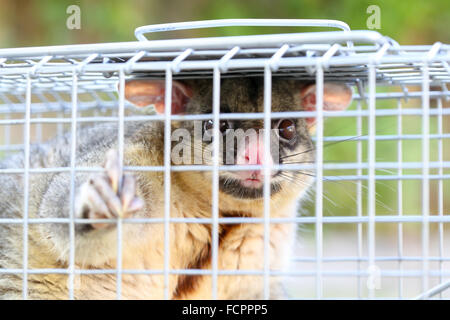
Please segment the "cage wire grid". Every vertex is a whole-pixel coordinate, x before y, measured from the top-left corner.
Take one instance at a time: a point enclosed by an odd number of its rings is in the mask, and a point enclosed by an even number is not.
[[[115,274],[117,278],[117,299],[121,298],[122,274],[164,275],[164,298],[169,298],[169,274],[210,275],[212,280],[211,298],[217,298],[217,278],[222,275],[262,275],[264,284],[264,299],[270,296],[269,278],[275,276],[313,278],[315,294],[306,298],[324,298],[324,287],[329,277],[348,277],[357,279],[357,293],[350,298],[384,298],[370,285],[364,295],[363,285],[373,276],[398,279],[398,298],[428,298],[442,295],[449,286],[450,271],[444,265],[450,258],[445,255],[445,224],[450,223],[450,218],[445,210],[444,182],[450,178],[450,163],[444,152],[444,144],[450,133],[445,131],[444,121],[450,113],[443,105],[450,97],[447,84],[450,80],[450,45],[440,43],[418,46],[404,46],[374,31],[351,31],[345,23],[333,21],[303,20],[221,20],[150,26],[136,29],[137,42],[4,49],[0,49],[0,123],[3,128],[3,139],[0,151],[5,154],[24,151],[24,168],[0,168],[0,174],[22,174],[24,181],[23,218],[1,218],[0,224],[21,224],[23,228],[23,269],[0,269],[0,274],[23,274],[23,299],[28,298],[28,274],[68,274],[69,298],[74,299],[74,276],[89,274]],[[164,218],[77,219],[74,215],[75,174],[79,172],[102,172],[103,168],[76,166],[77,126],[93,123],[110,122],[118,123],[117,137],[120,163],[124,156],[124,129],[128,122],[164,120],[164,166],[124,166],[124,172],[159,171],[164,173]],[[316,117],[317,125],[315,137],[316,161],[312,164],[246,165],[219,166],[219,120],[259,119],[264,121],[264,140],[269,146],[271,119]],[[165,108],[165,114],[134,114],[125,99],[124,88],[125,80],[131,77],[166,79],[165,105],[171,105],[173,79],[208,77],[213,81],[212,114],[171,115],[170,108]],[[219,171],[224,170],[251,170],[263,168],[264,172],[264,215],[260,218],[218,217]],[[238,223],[262,223],[264,227],[264,270],[218,270],[218,225]],[[295,170],[315,170],[314,216],[301,215],[291,218],[270,218],[270,173],[272,169]],[[169,269],[169,228],[171,223],[199,223],[212,225],[212,269]],[[124,223],[155,223],[164,225],[164,270],[128,270],[122,268],[122,227]],[[269,228],[272,223],[290,223],[315,226],[314,257],[294,257],[293,262],[310,262],[315,266],[309,270],[298,268],[285,271],[271,270],[268,253],[270,237]],[[171,171],[211,171],[213,188],[211,218],[174,218],[170,216]],[[204,120],[213,119],[213,165],[172,165],[170,157],[171,120]],[[117,224],[117,269],[75,269],[75,224],[100,223]],[[28,236],[29,224],[64,223],[70,226],[69,268],[53,269],[28,269]],[[70,213],[68,218],[29,218],[28,213],[29,174],[64,172],[70,173]],[[149,32],[231,25],[288,26],[324,26],[344,29],[339,31],[148,41],[144,34]],[[264,113],[220,113],[220,81],[222,77],[262,76],[264,80]],[[316,82],[317,111],[271,112],[271,84],[273,76]],[[36,168],[30,166],[30,144],[45,140],[43,129],[47,125],[56,126],[51,135],[62,134],[68,126],[71,133],[70,167]],[[335,216],[324,215],[324,182],[354,181],[356,192],[354,215]],[[325,256],[324,225],[354,225],[357,232],[357,256]],[[346,82],[354,87],[355,108],[337,113],[323,111],[323,83],[330,80]],[[377,215],[377,200],[376,185],[378,181],[395,181],[397,186],[397,213],[388,215]],[[376,251],[376,225],[394,223],[397,231],[397,255],[379,256]],[[350,140],[356,142],[357,161],[352,162],[324,162],[325,145]],[[411,180],[421,181],[422,199],[421,215],[404,212],[404,183]],[[356,136],[326,135],[323,121],[330,118],[350,118],[356,121]],[[420,223],[421,256],[405,256],[404,228],[407,223]],[[376,144],[383,141],[396,141],[397,161],[377,161]],[[404,161],[404,143],[418,139],[421,143],[421,161]],[[382,117],[396,117],[397,131],[391,134],[378,134],[376,120]],[[421,118],[420,134],[403,133],[403,117],[416,116]],[[430,224],[438,224],[438,256],[430,256]],[[420,294],[412,296],[403,287],[408,278],[420,278]],[[355,261],[358,270],[326,269],[326,263]],[[437,212],[430,212],[430,184],[437,181]],[[11,128],[23,125],[23,143],[17,143]],[[370,268],[384,261],[397,262],[397,268],[385,269]],[[430,160],[430,144],[437,141],[437,161]],[[403,265],[410,260],[421,264],[420,268],[406,270]],[[421,108],[403,108],[404,103],[420,100]],[[353,169],[357,174],[325,175],[332,170],[345,172]],[[430,119],[437,119],[437,133],[431,133]],[[376,108],[383,101],[392,101],[395,107]],[[438,278],[438,285],[430,285],[430,277]],[[439,264],[438,271],[429,267],[434,261]],[[430,108],[430,100],[436,102],[436,108]],[[401,88],[393,92],[382,88]],[[379,174],[384,170],[392,170],[390,174]],[[368,133],[362,134],[365,121]],[[265,150],[264,159],[270,157],[269,151]],[[367,238],[364,243],[364,227]],[[421,173],[407,173],[415,170]]]

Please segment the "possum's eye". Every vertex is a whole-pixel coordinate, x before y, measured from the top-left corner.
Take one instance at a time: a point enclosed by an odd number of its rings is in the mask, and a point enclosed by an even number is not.
[[[287,140],[292,140],[295,136],[296,131],[295,124],[292,120],[288,119],[283,119],[285,120],[280,120],[280,122],[278,124],[279,136]]]
[[[228,121],[224,120],[220,122],[219,126],[219,130],[220,130],[222,134],[225,134],[227,129],[231,128],[230,124]],[[212,133],[213,125],[213,119],[212,121],[211,119],[204,122],[204,130],[205,132],[211,130]]]

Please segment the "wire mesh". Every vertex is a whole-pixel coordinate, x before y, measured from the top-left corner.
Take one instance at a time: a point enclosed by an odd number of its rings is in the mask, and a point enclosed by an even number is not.
[[[263,280],[262,297],[270,298],[270,278],[283,276],[289,296],[294,299],[313,298],[449,298],[448,286],[450,253],[446,243],[449,221],[450,138],[449,119],[450,45],[403,46],[373,31],[337,31],[327,32],[168,40],[29,48],[0,49],[0,157],[5,159],[23,151],[24,166],[0,167],[0,174],[23,175],[23,218],[1,217],[0,225],[14,224],[23,226],[23,267],[15,269],[0,268],[0,275],[23,273],[23,299],[28,297],[28,277],[34,274],[68,274],[68,298],[73,299],[75,277],[87,274],[113,274],[117,277],[116,296],[122,298],[123,274],[162,275],[164,279],[164,299],[170,298],[170,275],[210,275],[212,283],[211,298],[217,298],[218,277],[225,275],[261,275]],[[219,134],[218,121],[225,119],[259,119],[264,121],[266,146],[270,144],[269,128],[272,119],[317,117],[317,127],[315,137],[316,159],[315,163],[263,165],[266,174],[272,169],[294,170],[314,170],[316,177],[312,199],[304,204],[295,218],[272,218],[270,211],[270,173],[264,180],[264,216],[259,218],[219,216],[219,173],[223,170],[245,170],[262,169],[256,165],[220,166],[216,155],[211,165],[173,165],[170,158],[172,121],[214,120],[214,137]],[[120,163],[124,163],[124,129],[132,121],[164,121],[164,166],[123,166],[125,172],[158,171],[164,174],[164,216],[160,218],[79,219],[74,216],[76,173],[103,172],[101,167],[82,167],[77,165],[77,130],[96,123],[118,123],[117,135]],[[168,107],[162,115],[136,109],[125,100],[124,85],[128,78],[164,79],[166,84],[165,105],[171,105],[173,79],[212,78],[213,87],[212,114],[174,115]],[[218,265],[219,224],[263,223],[264,229],[264,266],[262,270],[221,270]],[[213,190],[211,218],[178,218],[170,216],[171,172],[211,170]],[[75,227],[81,223],[117,223],[117,260],[115,269],[85,269],[75,266]],[[160,270],[131,270],[122,267],[123,224],[164,224],[164,267]],[[169,252],[171,224],[212,224],[212,261],[210,269],[172,269]],[[69,262],[67,268],[28,269],[28,226],[52,223],[68,224],[70,237]],[[67,217],[29,218],[29,175],[65,172],[70,174],[70,213]],[[259,76],[264,78],[264,113],[220,113],[221,78]],[[317,111],[271,112],[271,80],[276,77],[308,81],[316,83]],[[271,270],[269,247],[271,224],[290,224],[298,226],[299,239],[288,271]],[[70,163],[63,167],[45,167],[30,163],[30,146],[44,140],[71,131]],[[346,82],[354,87],[354,103],[349,110],[337,113],[323,111],[323,85],[325,81]],[[217,156],[219,146],[216,142],[213,147]],[[271,155],[265,150],[265,160]]]

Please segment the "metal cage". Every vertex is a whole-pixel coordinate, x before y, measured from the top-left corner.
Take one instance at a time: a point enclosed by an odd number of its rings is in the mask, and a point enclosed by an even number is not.
[[[316,137],[317,161],[312,164],[285,165],[287,170],[315,170],[314,195],[296,218],[271,220],[267,199],[269,184],[265,183],[266,206],[263,218],[223,218],[218,216],[218,165],[206,166],[201,170],[212,170],[215,180],[211,218],[176,221],[170,217],[169,204],[165,208],[165,219],[141,219],[140,223],[164,223],[166,256],[164,270],[133,271],[121,269],[121,223],[134,223],[126,219],[109,222],[118,224],[118,270],[103,270],[117,275],[117,297],[121,295],[121,275],[127,273],[160,273],[167,278],[171,273],[212,274],[214,299],[218,275],[232,273],[217,269],[217,263],[209,270],[173,270],[169,269],[168,240],[169,223],[212,223],[213,237],[212,257],[217,260],[219,223],[263,223],[266,231],[271,223],[294,223],[299,225],[299,245],[292,259],[290,271],[271,271],[267,262],[262,273],[264,277],[264,296],[269,298],[268,278],[281,275],[288,280],[287,289],[292,299],[315,298],[449,298],[450,259],[449,242],[450,170],[450,112],[448,108],[450,73],[450,45],[442,44],[415,46],[400,45],[391,39],[373,31],[351,31],[344,22],[324,20],[218,20],[147,26],[136,29],[137,42],[0,49],[0,159],[21,151],[29,160],[31,144],[70,130],[75,138],[77,128],[99,122],[118,122],[119,153],[123,160],[123,133],[128,121],[164,119],[166,133],[170,131],[170,120],[264,119],[266,126],[272,117],[317,117]],[[222,77],[244,77],[254,75],[264,76],[265,101],[263,114],[223,114],[217,109],[220,91],[213,98],[213,115],[161,115],[139,112],[126,103],[123,90],[117,91],[117,84],[132,76],[165,79],[168,89],[173,78],[211,77],[216,89]],[[354,87],[354,102],[348,111],[337,113],[323,112],[320,100],[316,111],[272,113],[270,103],[272,76],[316,81],[319,96],[324,80],[343,81]],[[74,269],[74,247],[72,243],[68,269],[28,269],[28,225],[40,223],[66,223],[70,225],[72,241],[74,224],[86,222],[73,218],[38,219],[28,218],[28,178],[30,174],[52,172],[70,172],[72,184],[76,172],[103,170],[76,166],[75,141],[72,137],[71,165],[59,168],[31,168],[28,160],[23,168],[0,168],[0,174],[22,174],[25,182],[23,219],[0,219],[1,224],[21,224],[24,230],[23,269],[0,269],[0,274],[23,273],[23,298],[27,299],[27,275],[31,273],[62,273],[70,275],[69,297],[73,298],[73,276],[94,271]],[[166,40],[146,40],[145,33],[172,30],[236,25],[247,26],[318,26],[343,29],[338,31]],[[170,203],[170,170],[199,170],[198,166],[173,166],[167,153],[162,167],[124,167],[127,171],[146,170],[163,171],[165,178],[165,202]],[[170,134],[165,134],[165,152],[170,151]],[[241,270],[240,274],[256,274],[256,270]],[[266,233],[264,242],[266,250],[271,235]],[[340,130],[327,130],[329,122]],[[166,90],[166,101],[171,98],[171,90]],[[69,195],[73,204],[74,190]]]

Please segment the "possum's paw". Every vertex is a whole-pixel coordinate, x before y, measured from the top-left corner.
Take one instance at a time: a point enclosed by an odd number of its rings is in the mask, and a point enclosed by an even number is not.
[[[88,180],[81,186],[78,205],[79,205],[78,216],[90,219],[98,219],[125,218],[143,208],[144,204],[143,200],[136,196],[136,182],[134,177],[130,174],[123,174],[120,180],[121,171],[118,153],[114,150],[109,150],[106,155],[106,159],[104,167],[106,172],[98,174],[91,175]],[[96,223],[91,226],[96,229],[104,228],[113,225],[108,223]]]

